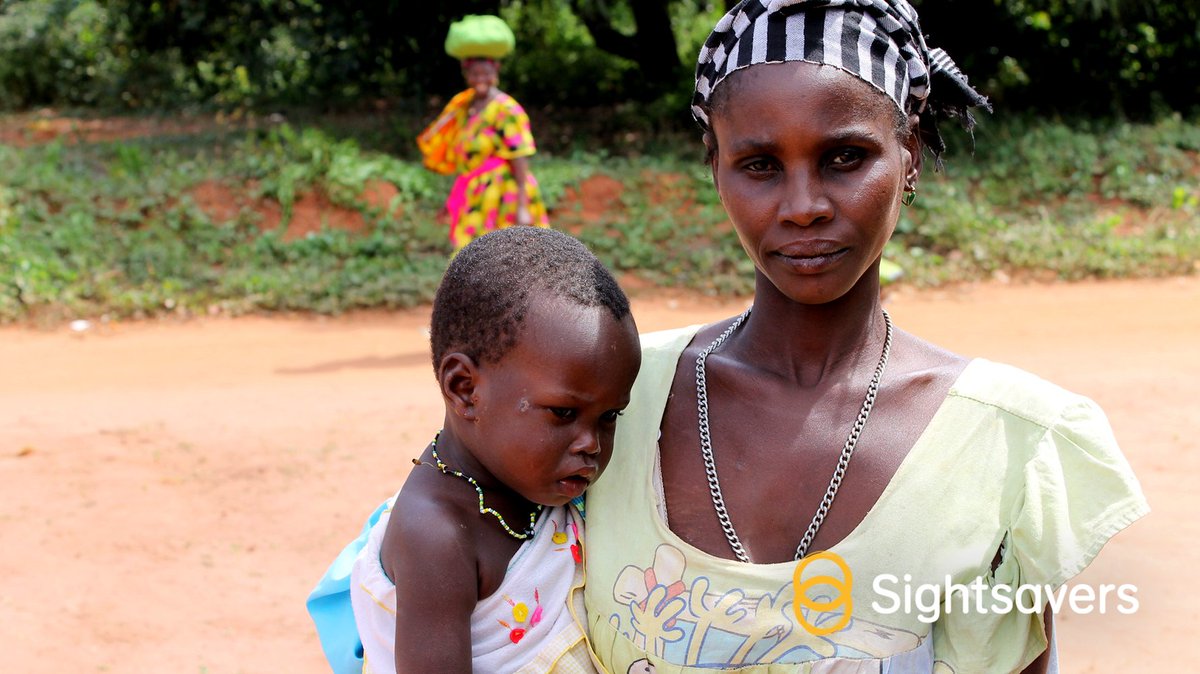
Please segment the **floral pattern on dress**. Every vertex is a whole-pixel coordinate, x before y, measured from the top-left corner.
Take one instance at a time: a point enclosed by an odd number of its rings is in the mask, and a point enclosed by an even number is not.
[[[643,568],[632,565],[625,567],[615,580],[613,598],[628,610],[609,616],[609,623],[647,654],[674,663],[693,666],[725,667],[769,663],[803,662],[825,658],[852,657],[880,657],[921,647],[923,638],[913,633],[853,617],[845,629],[827,636],[814,636],[800,626],[793,612],[793,587],[788,583],[772,593],[754,595],[740,588],[714,589],[708,576],[688,577],[684,553],[670,544],[662,544],[656,549],[652,563]],[[832,617],[804,609],[810,624],[821,624]]]

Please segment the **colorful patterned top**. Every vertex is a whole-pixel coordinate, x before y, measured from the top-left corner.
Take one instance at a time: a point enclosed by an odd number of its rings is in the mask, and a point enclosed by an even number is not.
[[[500,674],[593,674],[597,671],[585,639],[582,602],[584,521],[573,505],[544,509],[531,538],[523,543],[510,562],[498,590],[475,605],[470,622],[473,671]],[[363,654],[362,674],[395,674],[394,653],[397,605],[396,588],[379,563],[383,536],[390,518],[393,498],[373,527],[352,568],[349,593]]]
[[[469,107],[475,93],[469,89],[455,96],[447,105],[437,119],[420,134],[417,141],[429,169],[442,173],[458,173],[458,177],[446,205],[451,221],[450,238],[456,252],[479,235],[515,224],[518,204],[518,187],[513,175],[510,160],[532,156],[536,150],[527,114],[511,96],[500,92],[478,113],[470,116]],[[541,227],[550,226],[537,182],[531,171],[527,171],[525,187],[532,224]]]
[[[1047,647],[1041,607],[1062,599],[1058,588],[1087,565],[1109,538],[1148,511],[1148,506],[1102,412],[1093,402],[1011,367],[979,359],[970,361],[872,509],[852,532],[829,550],[835,557],[812,554],[800,563],[749,564],[712,556],[688,544],[669,529],[657,453],[657,436],[680,354],[697,330],[692,328],[642,336],[643,363],[627,410],[618,427],[611,464],[588,493],[589,554],[585,594],[590,636],[595,653],[612,674],[684,674],[734,669],[741,674],[916,673],[1018,672]],[[1019,590],[1006,611],[996,592],[1027,587],[1041,591],[1040,601]],[[963,610],[961,587],[974,588],[972,610]],[[1120,601],[1110,595],[1107,610],[1116,614]],[[909,605],[905,587],[920,590]]]

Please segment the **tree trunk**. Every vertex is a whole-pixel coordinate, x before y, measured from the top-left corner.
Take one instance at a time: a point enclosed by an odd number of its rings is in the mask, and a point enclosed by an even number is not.
[[[642,77],[636,92],[643,99],[654,98],[678,86],[682,68],[670,19],[669,7],[671,0],[631,0],[630,5],[636,25],[636,32],[630,36],[615,29],[609,16],[610,0],[571,0],[571,8],[587,28],[598,48],[636,63]]]

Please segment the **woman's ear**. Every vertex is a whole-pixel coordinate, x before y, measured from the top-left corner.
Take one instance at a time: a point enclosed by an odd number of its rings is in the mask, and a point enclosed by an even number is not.
[[[910,114],[908,118],[908,132],[905,137],[903,144],[909,155],[908,165],[905,172],[906,187],[915,189],[923,167],[923,145],[921,140],[919,115]]]
[[[480,373],[478,365],[472,358],[460,352],[451,352],[443,357],[438,369],[438,378],[440,389],[449,409],[462,419],[473,422],[477,419],[478,388],[480,381]]]
[[[718,150],[716,138],[714,134],[711,130],[706,130],[703,135],[703,141],[706,151],[705,159],[709,166],[714,186],[719,193],[717,154]]]

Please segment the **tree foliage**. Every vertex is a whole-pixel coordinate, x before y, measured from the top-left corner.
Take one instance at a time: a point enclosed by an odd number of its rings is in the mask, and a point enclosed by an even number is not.
[[[53,102],[69,102],[79,104],[98,104],[110,101],[125,64],[113,42],[112,19],[106,7],[95,0],[29,0],[22,2],[0,2],[0,107],[13,108]]]
[[[916,0],[931,44],[945,48],[985,91],[1007,108],[1093,113],[1110,113],[1140,116],[1163,109],[1190,110],[1200,103],[1200,79],[1195,76],[1194,60],[1200,52],[1200,3],[1195,0],[1166,1],[1134,0]]]
[[[237,3],[206,0],[7,0],[0,3],[0,105],[8,109],[51,104],[136,108],[199,105],[233,108],[354,105],[366,99],[444,95],[462,86],[457,64],[443,53],[442,44],[449,22],[468,13],[501,13],[518,33],[518,51],[505,67],[505,86],[531,105],[571,105],[659,99],[663,111],[686,101],[694,55],[715,19],[733,3],[727,0],[447,0],[429,4],[394,0],[246,0]],[[916,0],[932,45],[945,47],[981,87],[1005,108],[1141,115],[1163,109],[1190,110],[1200,102],[1200,84],[1191,62],[1200,49],[1200,0]]]

